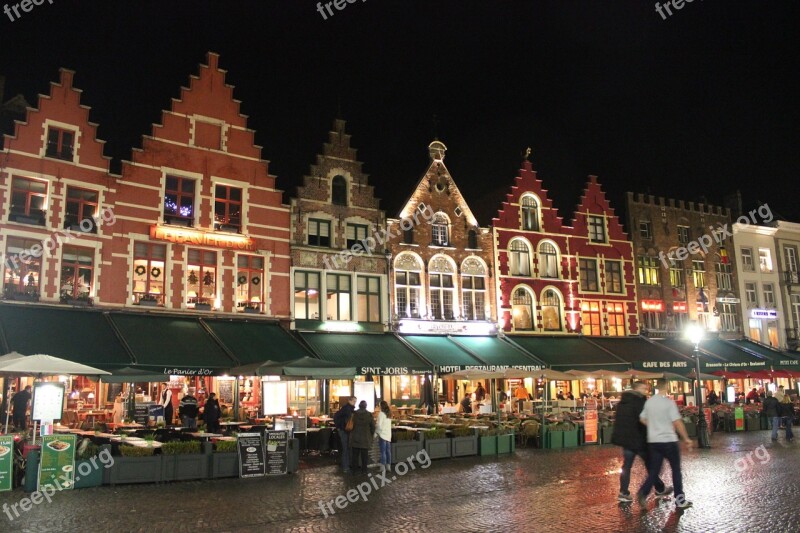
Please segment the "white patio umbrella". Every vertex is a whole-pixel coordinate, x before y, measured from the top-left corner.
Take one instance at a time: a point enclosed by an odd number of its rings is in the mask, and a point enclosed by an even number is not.
[[[56,357],[43,354],[38,354],[26,356],[14,351],[0,357],[0,374],[6,375],[27,376],[38,378],[55,375],[83,375],[96,376],[111,375],[107,371]],[[8,413],[9,401],[7,404],[5,427],[7,432],[9,415]]]

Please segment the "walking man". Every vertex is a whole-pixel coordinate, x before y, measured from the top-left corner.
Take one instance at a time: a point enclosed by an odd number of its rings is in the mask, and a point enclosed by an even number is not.
[[[648,456],[648,477],[638,491],[638,501],[641,506],[646,506],[647,497],[657,481],[664,460],[668,460],[671,470],[674,489],[676,508],[683,509],[693,506],[691,502],[686,500],[683,489],[678,436],[691,449],[692,443],[688,436],[678,409],[674,401],[666,396],[668,384],[666,380],[658,379],[657,386],[659,393],[647,400],[639,419],[647,426]]]
[[[334,424],[337,429],[338,434],[340,438],[341,447],[340,451],[341,455],[341,463],[344,474],[350,473],[350,459],[349,438],[349,434],[346,429],[347,423],[353,415],[355,411],[356,397],[349,397],[347,403],[340,408],[334,416]]]
[[[773,396],[772,391],[767,390],[765,399],[762,406],[762,411],[767,418],[771,420],[772,426],[772,432],[771,437],[773,442],[778,440],[778,431],[781,419],[779,415],[779,401]]]
[[[631,469],[636,457],[639,455],[647,468],[647,427],[640,422],[639,416],[643,409],[646,401],[647,386],[644,382],[638,381],[633,384],[633,388],[623,393],[617,409],[612,439],[612,443],[623,447],[623,464],[620,479],[620,489],[617,501],[624,502],[634,501],[629,492],[629,488]],[[667,488],[658,476],[654,484],[657,496],[667,496],[673,488]]]

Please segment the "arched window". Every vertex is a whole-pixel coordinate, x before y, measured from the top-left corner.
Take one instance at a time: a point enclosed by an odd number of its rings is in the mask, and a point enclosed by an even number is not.
[[[444,246],[449,246],[449,232],[448,230],[449,222],[446,216],[442,213],[437,213],[434,217],[431,224],[432,238],[431,245]]]
[[[524,196],[521,203],[522,226],[522,230],[539,231],[539,208],[537,200],[532,196]]]
[[[468,233],[468,243],[467,247],[470,249],[478,249],[478,242],[477,233],[476,231],[471,229]]]
[[[336,175],[332,181],[332,203],[336,205],[347,206],[347,181],[342,175]]]
[[[486,285],[485,280],[486,269],[480,261],[474,258],[466,258],[462,264],[461,270],[462,274],[462,289],[463,315],[466,320],[486,320],[485,297],[485,289]]]
[[[395,261],[395,287],[397,312],[398,318],[419,318],[420,314],[419,301],[420,303],[421,281],[420,273],[422,270],[422,265],[414,255],[406,253],[398,255]]]
[[[430,290],[430,308],[432,318],[450,320],[454,318],[454,269],[452,264],[448,260],[441,256],[432,258],[429,264]]]
[[[542,311],[542,326],[545,331],[562,331],[561,310],[561,300],[559,295],[554,289],[548,289],[543,292],[541,301]]]
[[[533,302],[531,294],[529,291],[523,288],[519,288],[515,290],[512,299],[512,323],[514,330],[534,330]]]
[[[558,252],[556,248],[552,243],[546,242],[542,242],[539,247],[539,276],[545,278],[559,278],[558,259]]]
[[[509,250],[509,267],[510,275],[521,276],[531,276],[530,257],[530,251],[528,245],[523,241],[518,239],[512,241]]]

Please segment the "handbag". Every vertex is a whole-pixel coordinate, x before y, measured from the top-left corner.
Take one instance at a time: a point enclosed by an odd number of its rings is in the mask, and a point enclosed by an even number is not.
[[[354,415],[351,415],[345,427],[345,431],[348,432],[352,432],[354,428]]]

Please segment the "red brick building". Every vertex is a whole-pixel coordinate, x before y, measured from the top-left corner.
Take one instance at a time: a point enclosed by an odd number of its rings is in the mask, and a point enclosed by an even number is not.
[[[620,336],[638,334],[633,256],[632,246],[619,220],[594,176],[590,176],[579,205],[575,209],[572,225],[564,224],[527,158],[506,199],[493,222],[496,256],[499,325],[504,331],[518,333],[559,334],[580,333],[599,336]]]

